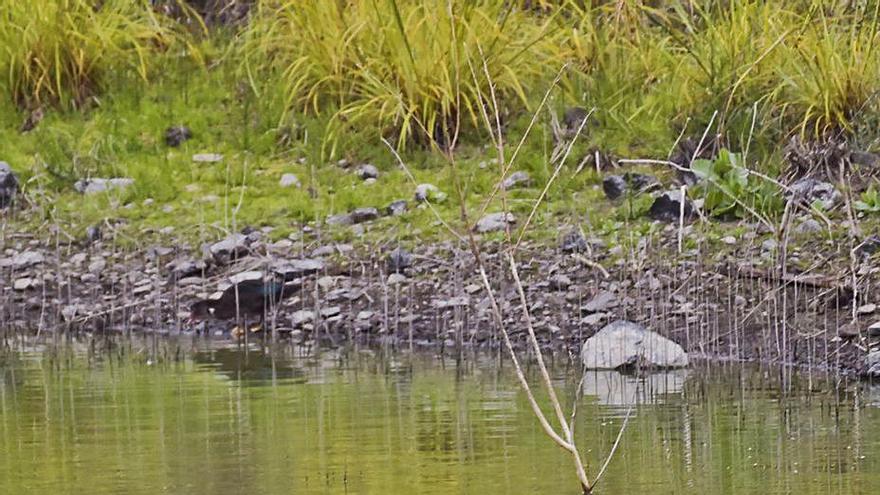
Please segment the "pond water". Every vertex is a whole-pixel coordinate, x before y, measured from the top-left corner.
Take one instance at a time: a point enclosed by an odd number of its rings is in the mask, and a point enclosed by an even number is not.
[[[444,359],[430,355],[396,355],[390,358],[371,351],[303,355],[291,348],[269,351],[223,348],[191,350],[158,360],[133,348],[98,353],[67,348],[4,352],[0,361],[0,494],[470,494],[579,493],[569,457],[543,435],[507,363],[490,356]],[[590,372],[581,385],[576,369],[554,368],[554,377],[568,408],[582,386],[575,429],[591,473],[595,473],[614,443],[625,418],[629,418],[616,453],[595,493],[706,494],[805,494],[880,493],[880,392],[864,385],[835,383],[826,377],[727,364],[641,378]]]

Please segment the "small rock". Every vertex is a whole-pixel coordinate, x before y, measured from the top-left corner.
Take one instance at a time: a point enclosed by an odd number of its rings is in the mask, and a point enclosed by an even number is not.
[[[169,273],[169,278],[173,281],[179,281],[185,278],[203,274],[207,267],[206,263],[201,260],[195,260],[191,258],[184,257],[182,258],[178,258],[166,264],[165,268]]]
[[[434,306],[439,309],[449,308],[454,307],[463,307],[469,305],[469,298],[465,296],[457,296],[459,297],[454,297],[444,300],[434,301]]]
[[[96,225],[90,226],[86,229],[86,238],[87,242],[91,244],[101,240],[102,234],[100,227]]]
[[[198,163],[213,163],[221,161],[223,158],[223,154],[211,153],[201,153],[192,155],[192,161]]]
[[[185,141],[192,138],[192,132],[188,127],[180,125],[182,126],[172,126],[165,130],[165,141],[168,146],[173,147],[178,147]]]
[[[19,270],[40,264],[44,262],[44,257],[41,253],[34,251],[25,251],[14,256],[11,261],[12,269]]]
[[[409,252],[401,248],[396,248],[386,257],[386,267],[389,273],[402,273],[412,265],[412,257]]]
[[[721,237],[721,242],[727,245],[733,245],[737,244],[737,240],[735,237],[731,236],[726,236],[722,238]]]
[[[363,180],[372,179],[377,179],[379,175],[378,169],[374,165],[370,164],[363,164],[357,167],[356,172],[357,176]]]
[[[416,188],[414,197],[416,202],[423,202],[427,201],[436,202],[442,202],[447,196],[440,189],[433,185],[425,183],[426,184],[419,184]]]
[[[407,212],[408,206],[408,202],[405,200],[396,200],[390,204],[385,208],[386,214],[390,216],[398,216],[402,215]]]
[[[340,314],[341,314],[341,308],[338,306],[331,306],[333,307],[328,307],[321,309],[320,314],[322,318],[331,318]]]
[[[487,215],[480,219],[475,226],[475,230],[480,233],[485,233],[503,230],[510,224],[515,223],[516,219],[512,213],[497,212]]]
[[[88,272],[93,274],[98,275],[102,273],[106,267],[106,261],[102,258],[98,258],[91,262],[88,267]]]
[[[13,289],[17,291],[23,291],[31,289],[37,287],[39,282],[35,279],[29,278],[18,278],[13,283]]]
[[[817,179],[806,177],[793,182],[786,193],[787,198],[803,202],[810,205],[818,202],[823,209],[828,210],[832,208],[841,200],[842,196],[840,192],[830,183],[816,180]]]
[[[594,326],[599,324],[606,320],[610,315],[607,313],[600,312],[598,313],[594,313],[586,316],[581,319],[581,323],[588,326]]]
[[[325,276],[319,278],[316,283],[324,292],[329,291],[335,285],[335,281],[334,277],[329,276]]]
[[[794,229],[797,234],[808,234],[821,232],[823,229],[822,224],[814,219],[810,218],[803,221]]]
[[[300,188],[301,184],[298,178],[295,174],[290,173],[286,173],[281,176],[279,183],[280,187],[293,187]]]
[[[528,186],[531,182],[530,176],[527,172],[523,171],[516,171],[508,177],[502,182],[502,189],[509,190],[519,186]]]
[[[606,326],[585,342],[582,349],[582,358],[586,369],[604,369],[659,368],[664,369],[686,367],[689,363],[688,356],[678,344],[635,323],[619,320]]]
[[[18,191],[18,178],[7,163],[3,161],[0,161],[0,210],[9,207],[13,202]]]
[[[337,214],[327,217],[326,222],[327,225],[341,226],[350,225],[354,223],[352,219],[350,214],[347,213],[343,214]]]
[[[396,285],[401,284],[407,281],[407,277],[400,273],[393,273],[388,276],[387,283],[389,285]]]
[[[870,303],[859,306],[857,309],[858,314],[870,314],[874,312],[877,308],[876,304]]]
[[[865,358],[864,362],[863,373],[864,376],[872,378],[880,378],[880,351],[873,351],[868,354]]]
[[[298,310],[291,314],[290,318],[292,327],[299,327],[307,323],[312,323],[315,319],[315,314],[313,311],[305,310]]]
[[[607,198],[613,200],[618,199],[626,193],[637,194],[647,192],[660,186],[659,182],[655,177],[648,175],[628,172],[623,175],[612,175],[603,179],[603,190]]]
[[[364,208],[360,208],[353,210],[350,214],[351,221],[355,224],[363,223],[377,219],[380,215],[378,209],[371,207],[366,207]]]
[[[581,307],[583,312],[590,313],[600,312],[617,306],[618,302],[614,293],[607,291],[601,291]]]
[[[482,290],[482,286],[475,284],[470,284],[464,287],[464,288],[466,292],[470,295],[472,295]]]
[[[74,185],[75,190],[83,194],[90,195],[115,190],[123,190],[134,184],[134,179],[128,178],[93,178],[91,179],[79,180]]]
[[[588,250],[588,245],[587,241],[582,234],[579,229],[571,229],[563,238],[560,247],[563,252],[583,252]]]
[[[694,213],[694,208],[692,202],[686,198],[682,199],[682,193],[679,189],[663,192],[656,196],[648,214],[654,220],[665,222],[678,222],[681,216],[682,208],[682,200],[684,201],[683,205],[684,221],[690,220]]]
[[[243,234],[235,233],[225,239],[215,243],[209,247],[209,251],[216,261],[222,264],[226,263],[233,259],[237,258],[246,253],[248,249],[249,241],[248,237]]]
[[[290,281],[299,278],[311,275],[324,269],[325,265],[324,262],[318,259],[304,258],[305,259],[283,260],[279,260],[273,263],[270,270],[275,274],[281,277],[286,281]]]
[[[878,251],[880,251],[880,236],[875,235],[865,239],[856,247],[856,251],[860,256],[865,257],[869,257]]]
[[[363,311],[359,311],[356,317],[357,319],[362,321],[369,320],[376,314],[372,311],[364,310]]]
[[[745,306],[748,302],[746,298],[740,295],[736,295],[734,299],[734,305],[738,307],[740,307]]]
[[[774,239],[768,239],[762,242],[762,250],[770,252],[776,250],[778,246],[778,242]]]
[[[567,290],[572,283],[570,278],[564,274],[557,274],[550,277],[549,282],[549,286],[551,290],[562,291]]]

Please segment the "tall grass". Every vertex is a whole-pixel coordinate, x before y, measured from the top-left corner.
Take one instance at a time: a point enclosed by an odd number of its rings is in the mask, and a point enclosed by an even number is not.
[[[533,83],[563,62],[550,37],[556,32],[554,16],[536,17],[503,0],[454,1],[444,0],[396,0],[300,2],[287,0],[261,3],[241,46],[244,67],[258,91],[263,74],[279,77],[288,110],[335,113],[331,133],[366,127],[395,138],[401,147],[413,139],[422,141],[452,129],[451,122],[459,119],[477,129],[481,105],[485,105],[491,92],[482,67],[484,63],[495,84],[496,97],[511,107],[526,107]]]
[[[4,0],[0,18],[0,83],[16,104],[25,107],[49,104],[75,107],[102,90],[112,74],[129,70],[144,80],[154,67],[155,52],[165,50],[180,38],[163,18],[154,13],[149,2],[145,0],[37,0],[25,2]]]

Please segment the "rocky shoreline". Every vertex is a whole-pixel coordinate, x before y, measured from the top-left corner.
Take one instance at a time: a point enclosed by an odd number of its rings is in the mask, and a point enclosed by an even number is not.
[[[3,336],[65,333],[116,334],[206,335],[212,338],[275,339],[309,344],[386,343],[401,346],[496,348],[502,344],[473,256],[465,247],[446,242],[409,249],[395,245],[360,246],[323,242],[308,228],[285,239],[272,241],[268,232],[247,229],[196,250],[174,242],[138,250],[120,248],[94,232],[89,243],[60,245],[23,233],[5,232],[0,261],[0,332]],[[880,371],[874,346],[879,336],[873,304],[856,304],[872,294],[871,284],[860,285],[858,298],[847,287],[846,272],[832,271],[833,261],[823,265],[823,273],[781,274],[772,267],[771,245],[754,235],[722,240],[721,248],[704,243],[678,254],[675,248],[676,228],[669,226],[650,241],[644,238],[627,247],[606,247],[602,241],[571,229],[554,245],[525,243],[516,257],[539,343],[548,351],[576,358],[584,341],[612,320],[634,321],[680,344],[692,355],[712,359],[757,361],[832,369],[848,374],[873,375]],[[269,310],[263,331],[240,332],[233,321],[213,321],[187,326],[188,306],[238,280],[257,277],[297,281],[298,290]],[[499,245],[485,245],[484,262],[515,346],[525,348],[525,325],[517,291]],[[793,249],[790,256],[803,256],[811,250]]]

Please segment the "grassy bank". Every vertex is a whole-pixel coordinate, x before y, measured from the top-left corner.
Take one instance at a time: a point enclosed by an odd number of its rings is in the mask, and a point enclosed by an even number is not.
[[[206,240],[245,226],[272,226],[276,237],[356,207],[383,207],[397,199],[412,199],[414,184],[382,139],[400,151],[416,181],[437,184],[449,197],[436,208],[447,221],[460,217],[458,184],[471,217],[476,215],[499,177],[498,153],[491,137],[499,125],[508,144],[505,163],[537,114],[537,119],[511,169],[529,172],[532,185],[505,194],[509,207],[523,218],[557,167],[555,123],[569,106],[595,109],[539,213],[534,237],[556,236],[558,225],[571,224],[611,234],[625,223],[647,230],[645,197],[612,204],[602,200],[601,177],[590,157],[668,159],[679,154],[689,166],[693,151],[680,143],[703,141],[735,153],[732,170],[728,159],[701,163],[717,180],[688,192],[695,199],[705,199],[708,213],[755,220],[756,215],[776,223],[783,215],[782,190],[770,180],[736,173],[740,166],[780,180],[791,167],[783,149],[792,137],[817,149],[840,143],[848,151],[874,151],[878,141],[877,92],[880,88],[880,57],[876,56],[878,4],[795,0],[779,2],[567,2],[439,1],[315,2],[263,1],[252,8],[248,24],[208,29],[191,10],[172,19],[142,2],[103,2],[99,9],[87,0],[44,0],[41,7],[14,7],[0,17],[1,73],[0,157],[20,175],[25,196],[13,220],[34,225],[56,224],[78,239],[87,226],[109,222],[132,238],[171,226],[177,234]],[[434,215],[412,204],[409,214],[365,224],[366,234],[416,240],[443,236]],[[91,177],[133,177],[136,183],[125,191],[84,197],[73,189],[75,181]],[[337,162],[376,164],[381,176],[370,185]],[[166,128],[186,124],[194,138],[171,148],[163,140]],[[671,186],[674,174],[672,167],[640,165]],[[285,172],[298,175],[302,188],[281,188],[278,181]],[[40,111],[46,116],[30,132],[19,132],[23,121]],[[195,153],[222,153],[220,162],[195,163]],[[869,182],[840,185],[856,199]],[[441,150],[455,140],[455,168]],[[360,235],[345,227],[330,235]],[[488,211],[503,208],[500,195]]]

